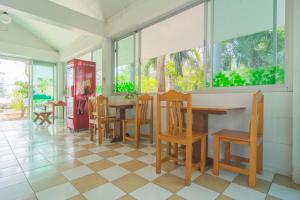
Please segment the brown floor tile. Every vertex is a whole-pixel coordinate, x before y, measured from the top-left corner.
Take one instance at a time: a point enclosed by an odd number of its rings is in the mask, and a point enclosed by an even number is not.
[[[98,186],[102,185],[107,182],[106,179],[105,179],[98,174],[91,174],[93,175],[88,175],[78,179],[71,181],[71,182],[76,188],[78,190],[82,193],[86,192]]]
[[[68,180],[62,175],[58,173],[57,174],[47,177],[31,181],[30,182],[32,189],[36,192],[41,191],[54,186],[57,185],[62,184],[68,182]]]
[[[86,198],[85,197],[81,195],[76,195],[78,196],[75,196],[67,200],[86,200]]]
[[[216,200],[233,200],[233,199],[225,195],[222,194],[218,196]]]
[[[143,186],[148,183],[150,182],[147,180],[135,174],[131,173],[118,179],[112,182],[115,185],[127,193],[129,193]]]
[[[266,199],[264,200],[282,200],[278,198],[270,195],[267,195]]]
[[[300,184],[297,184],[293,182],[291,177],[286,176],[278,174],[276,174],[273,179],[273,181],[274,183],[282,185],[288,187],[295,189],[300,190]]]
[[[230,182],[220,178],[206,174],[202,174],[204,175],[200,175],[194,182],[200,185],[217,192],[220,193],[224,192],[225,189],[229,186]]]
[[[104,159],[105,160],[102,160],[86,165],[90,168],[96,172],[97,172],[104,169],[114,166],[115,164],[108,160]]]
[[[173,195],[166,200],[185,200],[185,199],[175,194]]]
[[[119,200],[135,200],[135,198],[127,194],[127,195],[124,196],[118,199]]]
[[[106,145],[107,148],[114,149],[118,148],[123,147],[123,145],[116,143],[112,143],[114,144],[110,144]]]
[[[131,157],[135,159],[140,157],[146,155],[146,153],[136,150],[129,152],[124,155],[126,155]]]
[[[166,174],[164,175],[159,177],[152,182],[174,193],[178,191],[185,186],[184,183],[184,179],[182,179],[178,177],[171,174]]]
[[[112,150],[108,150],[110,151],[106,151],[98,153],[99,156],[106,158],[112,157],[118,155],[120,155],[120,153]]]
[[[173,170],[179,166],[174,162],[172,161],[166,161],[168,162],[164,162],[161,167],[162,167],[162,170],[168,172],[172,171]],[[155,162],[154,165],[155,167]]]
[[[86,156],[93,154],[93,153],[87,150],[82,150],[84,151],[81,151],[70,154],[72,156],[75,158],[78,158]]]
[[[135,171],[144,167],[146,167],[146,164],[140,161],[136,160],[133,160],[120,164],[120,166],[128,170],[133,172],[134,171]]]
[[[85,145],[83,145],[81,146],[88,149],[91,148],[99,147],[99,144],[96,144],[95,140],[94,143]]]
[[[252,188],[253,189],[264,193],[268,193],[269,190],[271,185],[271,182],[270,182],[260,179],[257,178],[256,181],[256,187]],[[241,174],[237,176],[233,181],[233,182],[244,186],[249,187],[248,182],[248,176],[242,175]]]
[[[76,160],[67,160],[69,161],[61,162],[56,164],[54,163],[55,168],[60,171],[64,171],[69,169],[74,168],[83,164]]]

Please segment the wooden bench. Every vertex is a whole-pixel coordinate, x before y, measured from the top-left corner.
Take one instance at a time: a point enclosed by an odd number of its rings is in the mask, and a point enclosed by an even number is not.
[[[41,126],[44,122],[48,122],[46,123],[51,124],[51,120],[50,122],[49,117],[52,113],[53,112],[34,112],[34,113],[36,116],[34,120],[35,123],[37,120],[41,120],[40,124]]]

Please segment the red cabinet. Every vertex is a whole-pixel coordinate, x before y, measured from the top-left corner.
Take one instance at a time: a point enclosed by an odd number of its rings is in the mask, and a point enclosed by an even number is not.
[[[67,78],[66,82],[67,90],[66,100],[67,106],[67,127],[72,130],[77,131],[88,128],[88,107],[87,103],[89,95],[94,97],[96,88],[96,63],[94,62],[75,59],[68,62],[67,67],[67,74],[66,78]]]

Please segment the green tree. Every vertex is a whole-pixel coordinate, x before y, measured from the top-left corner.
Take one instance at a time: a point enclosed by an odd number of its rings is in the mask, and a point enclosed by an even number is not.
[[[50,81],[47,79],[42,78],[38,78],[37,88],[39,89],[39,92],[45,94],[49,87]]]
[[[28,92],[29,86],[27,82],[16,81],[14,85],[16,86],[12,93],[12,100],[11,107],[18,111],[21,111],[21,115],[22,119],[24,117],[26,108],[24,103],[24,99],[27,98],[28,98]]]

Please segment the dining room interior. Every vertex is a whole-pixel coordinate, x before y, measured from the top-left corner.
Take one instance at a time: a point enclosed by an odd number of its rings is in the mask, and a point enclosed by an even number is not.
[[[0,199],[55,200],[139,199],[143,200],[208,199],[225,200],[229,199],[246,200],[300,200],[300,192],[300,1],[296,0],[80,0],[0,0]]]

